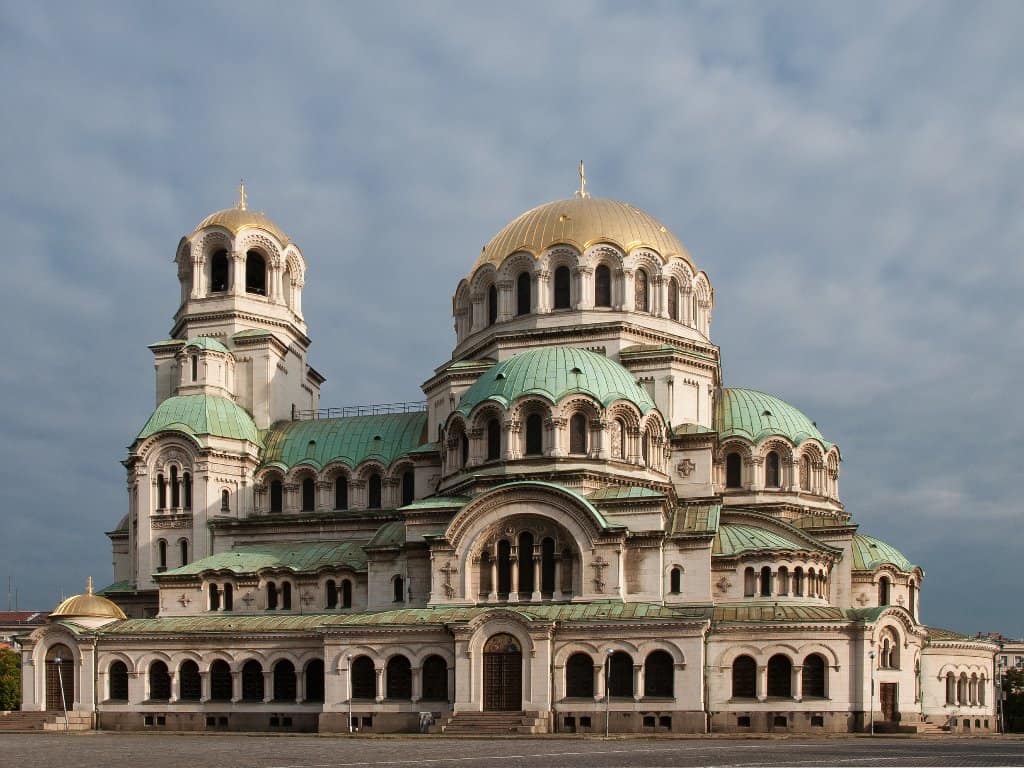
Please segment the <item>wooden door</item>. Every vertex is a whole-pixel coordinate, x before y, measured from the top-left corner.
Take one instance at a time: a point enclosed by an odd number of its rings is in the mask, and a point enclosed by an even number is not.
[[[895,721],[897,718],[897,683],[880,683],[880,703],[883,719],[887,721]]]
[[[483,684],[484,690],[484,709],[490,711],[520,711],[522,707],[522,654],[518,641],[510,635],[502,634],[490,638],[485,645],[484,650]]]
[[[74,701],[74,670],[73,657],[70,649],[63,645],[55,645],[48,650],[46,658],[45,675],[46,710],[62,711],[65,707],[69,710],[73,709]]]

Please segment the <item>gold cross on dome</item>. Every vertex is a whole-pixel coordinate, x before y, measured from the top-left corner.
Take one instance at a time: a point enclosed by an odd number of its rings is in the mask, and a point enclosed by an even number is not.
[[[93,580],[90,575],[87,579],[87,592],[90,596],[93,594]]]
[[[239,200],[237,206],[238,210],[247,210],[247,197],[244,184],[244,179],[241,179],[238,188],[239,196]]]
[[[580,188],[577,193],[577,194],[581,199],[589,197],[589,193],[586,192],[586,183],[584,162],[582,159],[579,164]]]

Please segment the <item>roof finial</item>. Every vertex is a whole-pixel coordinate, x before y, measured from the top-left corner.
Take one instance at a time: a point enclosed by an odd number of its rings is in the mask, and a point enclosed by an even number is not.
[[[241,179],[238,189],[239,195],[239,200],[237,206],[238,210],[247,210],[247,198],[244,183],[244,179]]]
[[[93,580],[90,575],[87,579],[87,595],[93,595]]]
[[[579,164],[580,188],[576,195],[582,199],[590,196],[586,189],[586,182],[584,165],[584,161],[582,159]]]

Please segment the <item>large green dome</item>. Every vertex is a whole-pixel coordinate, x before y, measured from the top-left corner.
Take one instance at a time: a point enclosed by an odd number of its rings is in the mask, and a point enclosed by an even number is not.
[[[877,538],[858,533],[854,535],[851,548],[852,554],[852,567],[856,570],[865,570],[872,571],[882,564],[890,564],[902,572],[909,573],[914,570],[914,565],[907,559],[903,553],[891,545]]]
[[[160,403],[136,439],[144,439],[159,432],[178,431],[193,435],[210,435],[247,441],[260,445],[259,435],[252,417],[240,406],[226,397],[206,394],[195,394],[167,398]]]
[[[795,446],[809,439],[817,439],[828,449],[831,445],[825,440],[815,424],[803,413],[791,405],[774,396],[751,389],[733,388],[723,388],[716,403],[715,416],[715,426],[722,440],[736,435],[757,443],[770,436],[781,436],[790,440]]]
[[[492,400],[507,408],[520,397],[530,394],[539,395],[556,404],[569,394],[581,393],[591,396],[605,406],[617,400],[627,400],[635,404],[643,414],[655,407],[648,393],[624,367],[602,355],[581,349],[562,347],[553,347],[526,351],[494,366],[481,376],[463,395],[457,410],[465,416],[484,400]]]

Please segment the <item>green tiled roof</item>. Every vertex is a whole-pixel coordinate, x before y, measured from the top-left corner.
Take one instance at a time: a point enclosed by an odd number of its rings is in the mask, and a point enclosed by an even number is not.
[[[94,593],[101,596],[106,596],[112,593],[127,593],[136,591],[136,587],[133,581],[127,580],[124,580],[115,582]]]
[[[105,635],[131,635],[197,633],[247,633],[314,632],[323,624],[325,616],[321,614],[292,614],[262,615],[221,614],[217,615],[188,616],[141,619],[130,619],[105,626],[98,631]]]
[[[693,423],[686,423],[675,426],[673,429],[673,434],[678,436],[685,435],[708,434],[714,432],[714,430],[699,424]]]
[[[848,617],[842,609],[830,606],[770,605],[756,605],[740,604],[738,605],[722,605],[714,607],[714,621],[719,622],[757,622],[772,621],[793,622],[816,621],[848,621]]]
[[[950,630],[939,628],[929,627],[927,628],[929,639],[935,641],[961,641],[978,640],[984,642],[991,642],[989,639],[973,638],[967,635]]]
[[[414,501],[410,504],[399,508],[403,510],[450,509],[455,509],[460,508],[471,501],[470,497],[456,496],[435,496]]]
[[[597,489],[586,496],[592,501],[633,500],[647,499],[652,500],[665,499],[665,494],[655,490],[638,486],[611,486]]]
[[[620,399],[631,401],[644,413],[655,407],[647,392],[624,367],[600,354],[575,348],[553,347],[525,351],[489,369],[463,394],[457,411],[467,415],[477,405],[487,400],[492,400],[506,407],[523,395],[534,394],[542,396],[555,404],[572,393],[586,393],[604,405]]]
[[[852,566],[854,570],[873,570],[883,564],[889,564],[895,566],[898,570],[909,573],[914,569],[914,565],[898,550],[889,544],[879,539],[858,533],[854,535],[852,542]]]
[[[297,572],[314,572],[325,567],[343,567],[361,571],[366,568],[366,555],[360,544],[348,541],[320,541],[316,542],[289,542],[242,546],[227,552],[215,554],[162,574],[162,576],[182,576],[195,575],[208,571],[227,570],[237,573],[251,574],[266,569],[287,569]]]
[[[404,520],[399,520],[386,523],[379,528],[366,546],[371,548],[374,547],[398,547],[405,544],[406,540],[406,529]]]
[[[226,397],[207,394],[196,394],[171,397],[161,402],[140,432],[137,439],[143,439],[160,432],[175,430],[194,435],[207,435],[244,440],[260,445],[259,435],[252,417],[241,407]]]
[[[813,422],[799,410],[772,395],[749,389],[723,388],[716,402],[715,423],[721,440],[732,436],[740,436],[757,443],[770,436],[782,436],[797,445],[808,439],[816,439],[824,444],[827,450],[831,445],[823,437]]]
[[[164,347],[175,347],[184,345],[184,340],[178,339],[167,339],[148,345],[150,349]]]
[[[702,505],[689,505],[682,507],[677,507],[674,511],[669,528],[670,535],[704,535],[716,533],[719,528],[721,505],[715,504],[706,504]]]
[[[203,336],[188,340],[185,345],[186,348],[190,347],[202,350],[210,350],[226,354],[231,354],[229,350],[220,342],[210,337],[201,337]]]
[[[279,464],[288,468],[305,461],[319,468],[337,460],[353,468],[368,459],[375,459],[386,465],[420,445],[422,441],[427,419],[426,411],[409,413],[385,414],[276,423],[265,435],[266,445],[263,464]]]
[[[274,335],[269,331],[264,329],[246,329],[248,330],[240,331],[232,336],[233,339],[257,338],[270,337]]]
[[[551,489],[568,495],[572,497],[593,514],[603,528],[612,527],[622,527],[617,524],[611,526],[601,513],[588,498],[576,491],[554,482],[535,480],[517,480],[501,484],[490,489],[487,493],[493,493],[505,489],[519,487],[525,488],[536,487]]]
[[[754,526],[734,523],[725,523],[721,525],[713,544],[712,555],[733,556],[748,552],[763,551],[799,551],[808,549],[807,545],[798,543],[778,533]]]

